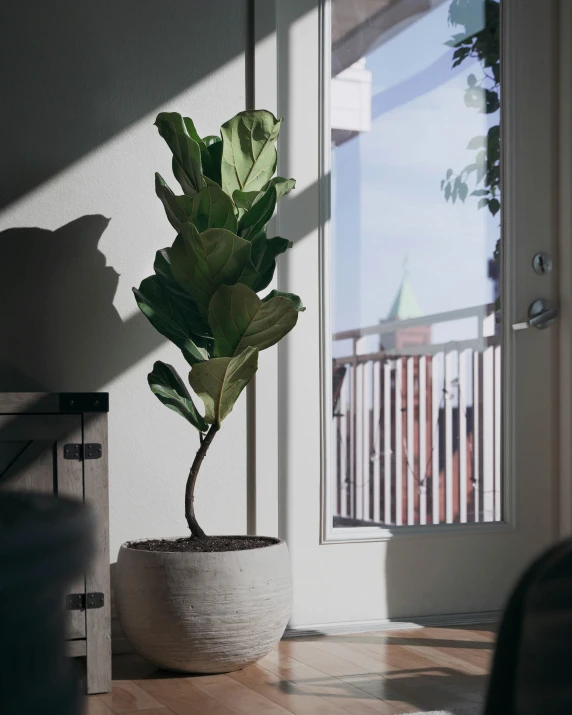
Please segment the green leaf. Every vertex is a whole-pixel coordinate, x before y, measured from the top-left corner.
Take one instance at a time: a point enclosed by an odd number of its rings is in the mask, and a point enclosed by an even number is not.
[[[190,199],[191,205],[188,220],[193,223],[200,233],[210,228],[222,228],[235,233],[237,232],[237,222],[232,201],[220,187],[213,183],[208,185]]]
[[[274,185],[276,189],[276,195],[277,201],[293,189],[296,183],[294,179],[286,179],[282,177],[274,177],[267,184],[262,191],[235,191],[233,195],[234,202],[239,211],[239,220],[243,214],[251,208],[254,201],[258,197],[267,189],[270,184]]]
[[[243,273],[240,277],[239,282],[248,286],[257,292],[261,291],[268,286],[272,279],[276,265],[276,257],[292,247],[292,243],[286,239],[279,237],[274,237],[268,240],[263,232],[253,241],[250,259],[247,263]]]
[[[489,202],[488,206],[489,210],[494,217],[497,214],[500,209],[500,203],[498,199],[494,198],[489,201]]]
[[[157,250],[153,267],[154,267],[155,274],[165,282],[178,286],[172,274],[170,254],[170,247]]]
[[[212,162],[213,172],[212,180],[216,182],[220,186],[222,186],[221,169],[223,146],[222,140],[220,136],[209,136],[204,138],[204,142],[207,147]]]
[[[174,228],[180,232],[183,225],[189,221],[195,225],[200,232],[210,228],[224,228],[236,233],[237,229],[237,222],[232,201],[219,186],[212,182],[191,197],[187,196],[176,196],[167,185],[159,174],[156,174],[156,192],[164,206],[167,217]]]
[[[477,79],[475,75],[471,73],[471,74],[468,75],[467,80],[468,87],[472,88],[476,86],[477,82]]]
[[[193,318],[191,313],[183,309],[173,298],[166,283],[156,276],[152,276],[143,280],[139,289],[133,289],[138,306],[156,330],[170,340],[182,350],[187,360],[199,362],[209,359],[206,339],[195,334],[193,328]]]
[[[202,174],[207,177],[215,181],[216,181],[215,177],[217,174],[216,168],[213,163],[208,147],[204,141],[199,135],[191,118],[187,117],[183,117],[183,121],[188,134],[198,145],[200,150]],[[217,175],[220,177],[220,168]]]
[[[295,294],[284,292],[277,290],[272,290],[266,297],[262,299],[264,302],[272,300],[275,297],[282,297],[287,298],[293,303],[296,310],[303,313],[306,309],[303,305],[300,297]]]
[[[192,196],[202,188],[203,184],[200,147],[196,141],[190,137],[185,123],[181,114],[163,112],[158,115],[155,123],[160,134],[167,143],[173,154],[173,173],[186,195]]]
[[[238,229],[242,237],[251,241],[257,237],[265,228],[268,222],[273,215],[277,200],[277,192],[274,184],[270,183],[266,189],[258,194],[252,203],[249,209],[244,212],[238,223]]]
[[[191,223],[185,225],[173,244],[170,254],[173,276],[182,289],[196,302],[204,316],[208,315],[208,306],[211,298],[221,284],[236,284],[249,260],[251,243],[224,229],[209,229],[201,233]]]
[[[465,201],[468,194],[468,187],[466,183],[462,182],[460,182],[458,188],[458,194],[461,201],[463,202]]]
[[[478,203],[477,206],[478,209],[480,209],[488,205],[489,203],[489,199],[487,198],[481,198]]]
[[[188,196],[176,196],[169,187],[159,173],[155,173],[155,190],[157,195],[163,204],[168,220],[178,233],[181,226],[189,220],[189,215],[192,205],[191,203],[192,199]]]
[[[205,406],[205,421],[210,424],[214,423],[219,426],[224,418],[229,414],[243,389],[253,377],[257,369],[258,357],[258,352],[256,348],[249,347],[235,357],[213,358],[206,362],[193,366],[189,376],[189,382],[193,390],[202,400]]]
[[[243,192],[236,190],[233,195],[233,200],[238,212],[238,216],[239,222],[242,217],[251,207],[254,200],[262,193],[258,191],[251,191]]]
[[[496,91],[486,90],[485,95],[485,109],[486,113],[493,113],[499,110],[500,106],[500,98]]]
[[[208,426],[204,419],[197,410],[185,385],[176,371],[171,365],[158,361],[154,365],[153,370],[148,376],[148,382],[152,391],[162,403],[182,416],[201,432],[207,431]]]
[[[276,166],[277,156],[275,144],[279,133],[281,121],[276,119],[272,113],[265,110],[247,110],[238,114],[221,127],[223,147],[221,170],[222,180],[222,187],[229,196],[233,196],[235,191],[250,191],[261,190],[273,176]]]
[[[471,192],[472,197],[473,196],[486,196],[489,194],[489,190],[485,189],[477,189]]]
[[[277,197],[277,200],[279,200],[288,193],[295,188],[296,181],[293,179],[288,179],[281,177],[275,177],[271,179],[271,183],[275,185]]]
[[[262,301],[251,288],[242,284],[231,286],[222,285],[212,297],[209,307],[209,322],[214,338],[214,353],[216,357],[233,357],[249,346],[262,350],[272,346],[284,337],[296,324],[299,312],[292,300],[284,295],[274,295]]]
[[[208,323],[203,317],[197,305],[186,292],[182,290],[172,274],[171,260],[170,255],[171,248],[167,248],[157,251],[154,266],[155,273],[163,284],[167,294],[170,299],[184,314],[187,322],[195,338],[200,337],[208,339],[200,343],[201,347],[207,347],[209,350],[212,343],[212,336]]]
[[[447,180],[450,179],[453,174],[453,170],[450,168],[449,168],[446,173],[446,178]]]
[[[198,306],[185,291],[183,291],[173,276],[172,271],[170,254],[171,248],[166,248],[157,251],[154,266],[155,273],[163,284],[169,298],[184,314],[190,328],[194,335],[210,339],[212,335],[207,321],[203,318]],[[208,348],[209,341],[205,344]]]

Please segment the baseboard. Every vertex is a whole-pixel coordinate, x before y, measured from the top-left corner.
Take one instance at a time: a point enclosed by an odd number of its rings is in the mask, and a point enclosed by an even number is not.
[[[486,612],[451,614],[428,616],[422,616],[407,618],[384,619],[369,621],[360,621],[337,623],[288,626],[283,637],[287,638],[305,636],[346,634],[388,630],[410,629],[422,627],[440,627],[460,625],[473,625],[499,622],[502,611],[488,611]]]

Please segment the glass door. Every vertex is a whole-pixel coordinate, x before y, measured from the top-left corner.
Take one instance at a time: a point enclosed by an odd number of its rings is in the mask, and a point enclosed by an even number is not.
[[[333,528],[388,527],[503,521],[502,438],[501,216],[501,90],[500,3],[496,0],[452,0],[412,7],[410,3],[371,2],[365,15],[362,2],[331,1],[331,71],[330,90],[331,172],[330,277],[332,380],[331,462],[329,472]]]
[[[553,130],[557,115],[556,3],[530,0],[392,0],[276,0],[278,114],[284,117],[279,174],[297,178],[297,189],[282,202],[277,219],[279,232],[295,243],[282,262],[277,287],[301,295],[307,308],[296,329],[278,348],[279,412],[280,533],[289,543],[294,577],[293,627],[405,619],[469,613],[473,619],[501,608],[511,585],[530,559],[556,537],[557,427],[557,334],[544,312],[540,328],[527,326],[528,319],[558,302],[558,262],[547,260],[557,253],[557,146]],[[529,310],[541,298],[545,307]]]

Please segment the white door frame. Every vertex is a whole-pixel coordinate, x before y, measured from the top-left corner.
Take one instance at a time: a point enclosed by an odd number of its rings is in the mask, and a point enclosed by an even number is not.
[[[327,323],[323,311],[323,285],[319,285],[308,295],[308,275],[304,276],[306,263],[324,265],[324,237],[328,228],[323,218],[329,195],[322,182],[318,187],[314,181],[326,153],[318,151],[306,170],[289,171],[291,154],[287,129],[293,115],[288,110],[303,103],[307,117],[317,117],[316,122],[292,128],[292,133],[312,151],[312,147],[322,147],[319,120],[323,95],[312,92],[314,71],[322,75],[320,50],[313,41],[317,23],[323,23],[324,15],[318,11],[319,0],[255,0],[254,100],[257,107],[270,109],[287,119],[280,143],[280,175],[294,174],[298,184],[291,201],[283,201],[277,217],[278,234],[281,224],[289,227],[288,238],[295,240],[295,249],[279,262],[278,287],[300,293],[308,308],[301,320],[311,322],[321,336]],[[327,528],[323,513],[316,519],[316,504],[330,503],[324,497],[324,431],[321,444],[301,459],[285,453],[284,446],[293,423],[300,419],[310,424],[325,424],[321,417],[328,390],[320,389],[320,398],[316,400],[316,375],[323,382],[323,371],[316,372],[316,366],[324,364],[320,344],[306,345],[288,339],[270,352],[257,377],[257,385],[250,402],[250,467],[254,488],[253,501],[254,524],[250,527],[258,533],[278,534],[300,549],[293,512],[299,512],[299,521],[314,524],[312,532],[316,542],[355,541],[356,533],[349,539],[337,537]],[[559,249],[555,259],[560,265],[560,320],[553,336],[558,343],[559,370],[555,362],[551,371],[552,388],[559,391],[558,422],[563,439],[554,434],[552,471],[558,474],[558,487],[555,491],[555,536],[572,534],[572,441],[569,437],[572,424],[572,213],[569,205],[572,188],[572,144],[569,135],[572,124],[572,52],[569,41],[572,30],[572,8],[569,3],[550,0],[546,4],[557,14],[560,26],[559,133],[555,127],[554,150],[561,158],[557,168],[559,176],[559,206],[552,229],[559,232]],[[295,96],[287,94],[295,64],[289,49],[292,45],[304,48],[306,71],[310,77],[306,86],[298,83]],[[515,294],[510,297],[510,317],[519,320],[529,297],[515,287]],[[303,356],[309,362],[311,377],[292,374],[292,357],[297,365]],[[292,474],[308,473],[306,500],[301,497]],[[362,540],[381,540],[391,534],[360,534]],[[518,218],[505,209],[505,219],[509,224]],[[506,525],[490,524],[494,531],[510,528]],[[295,611],[293,623],[301,623]],[[439,536],[434,526],[429,533]],[[312,586],[301,582],[299,589]],[[505,194],[505,208],[511,199]],[[304,288],[296,291],[298,281]],[[304,404],[302,416],[298,407]]]

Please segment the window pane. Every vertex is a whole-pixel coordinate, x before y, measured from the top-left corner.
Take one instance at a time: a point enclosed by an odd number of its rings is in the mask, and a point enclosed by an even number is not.
[[[501,521],[501,353],[498,311],[500,286],[500,92],[499,3],[494,0],[436,0],[414,3],[404,0],[332,0],[331,160],[332,172],[332,258],[331,273],[333,385],[332,455],[330,475],[334,526],[401,525]]]

